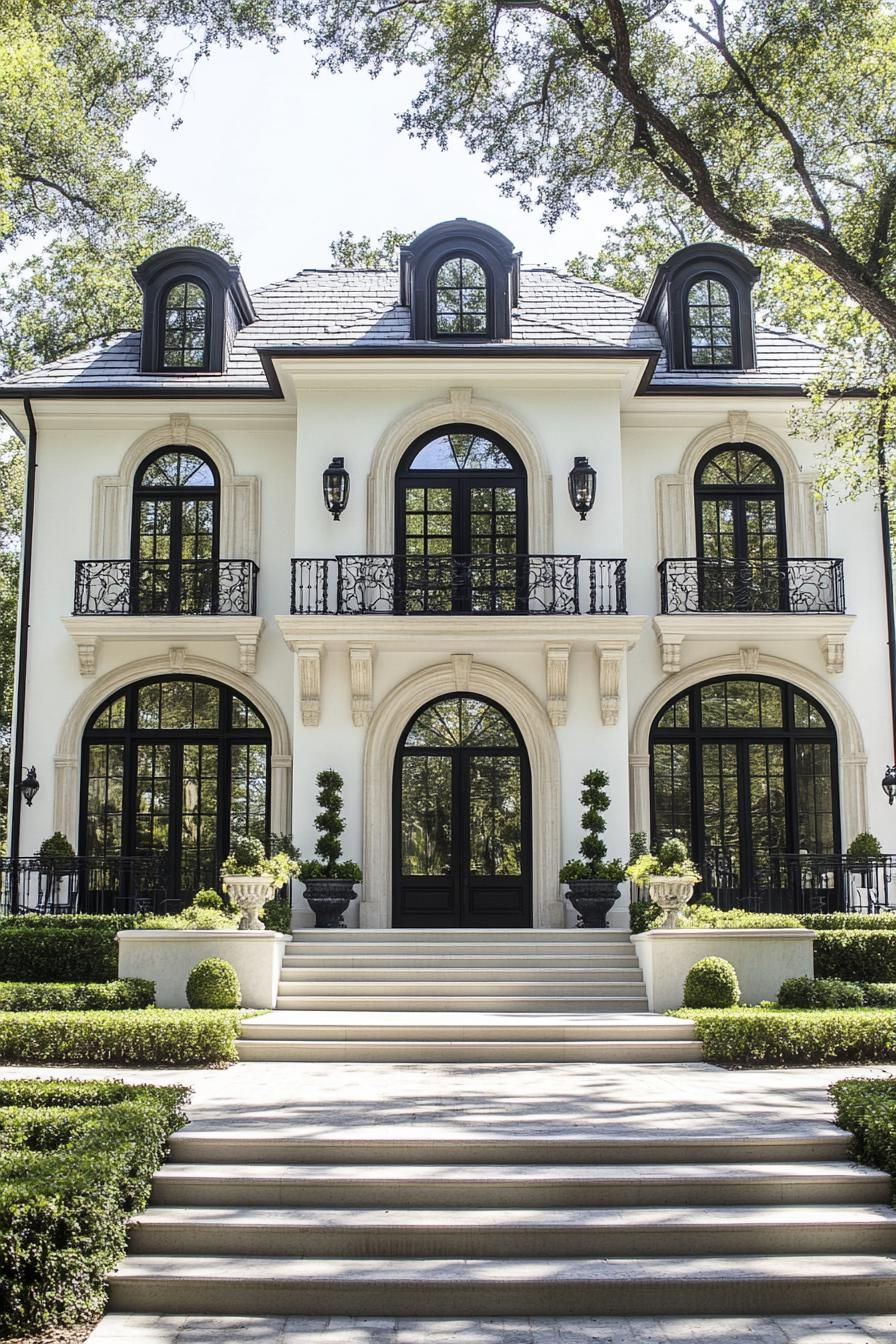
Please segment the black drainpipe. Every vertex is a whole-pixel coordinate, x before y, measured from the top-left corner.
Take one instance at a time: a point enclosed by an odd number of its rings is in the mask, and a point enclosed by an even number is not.
[[[25,397],[23,404],[28,426],[26,478],[21,555],[20,588],[21,595],[18,632],[16,702],[12,763],[10,781],[12,795],[10,813],[10,858],[19,858],[22,796],[19,786],[23,773],[23,759],[28,647],[30,616],[31,578],[37,456],[37,429],[30,398]],[[13,913],[17,913],[17,882],[13,882]]]

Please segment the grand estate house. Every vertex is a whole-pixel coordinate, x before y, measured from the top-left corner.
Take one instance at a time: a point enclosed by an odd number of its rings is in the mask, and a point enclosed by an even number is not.
[[[29,467],[12,790],[11,860],[5,861],[5,900],[19,908],[100,909],[176,905],[212,884],[234,833],[291,834],[306,856],[313,852],[316,773],[331,767],[345,776],[345,853],[363,865],[361,897],[348,916],[367,927],[558,926],[571,922],[557,870],[579,848],[582,775],[598,766],[610,775],[609,855],[627,857],[631,831],[685,838],[718,902],[780,911],[886,899],[889,863],[867,863],[858,882],[843,853],[858,832],[874,831],[887,849],[892,820],[879,779],[893,752],[880,522],[873,498],[823,508],[815,493],[818,446],[793,438],[788,417],[822,358],[813,342],[755,324],[751,296],[759,273],[737,249],[710,243],[683,248],[660,267],[644,300],[524,261],[505,236],[460,218],[427,229],[402,251],[399,271],[309,270],[250,295],[237,268],[202,248],[172,248],[147,259],[134,273],[143,294],[143,328],[4,383],[0,409],[27,443]],[[52,870],[31,857],[55,830],[67,835],[79,857]]]

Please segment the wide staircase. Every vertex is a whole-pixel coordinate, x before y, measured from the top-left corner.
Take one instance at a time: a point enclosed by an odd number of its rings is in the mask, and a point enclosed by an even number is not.
[[[648,1013],[643,979],[628,932],[613,930],[336,930],[302,930],[287,948],[275,1012],[245,1021],[238,1044],[240,1060],[272,1062],[350,1061],[355,1062],[692,1062],[703,1057],[691,1023]]]
[[[305,1132],[196,1128],[173,1136],[171,1159],[155,1178],[151,1206],[131,1222],[129,1256],[110,1278],[111,1312],[227,1316],[449,1317],[887,1314],[896,1311],[896,1221],[888,1176],[850,1163],[847,1136],[826,1125],[760,1136],[747,1133],[710,1136],[609,1133],[515,1138],[488,1130],[448,1138],[428,1137],[416,1126],[384,1126],[380,1135],[311,1137]]]

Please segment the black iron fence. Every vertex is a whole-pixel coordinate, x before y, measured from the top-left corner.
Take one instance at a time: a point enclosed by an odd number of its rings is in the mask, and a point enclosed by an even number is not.
[[[624,559],[590,559],[575,555],[506,554],[502,555],[362,555],[292,560],[291,613],[309,615],[532,615],[625,614],[627,585]]]
[[[44,858],[33,856],[14,859],[0,857],[0,914],[94,914],[151,912],[164,913],[179,907],[184,902],[170,899],[166,859],[126,856],[107,858]]]
[[[796,614],[832,614],[846,611],[842,559],[802,558],[765,561],[732,559],[676,558],[663,560],[659,566],[662,614],[675,614],[714,612],[788,612]]]
[[[698,890],[709,894],[719,909],[743,908],[762,913],[804,914],[896,912],[896,855],[883,855],[876,858],[856,858],[843,854],[773,854],[748,876],[741,873],[737,856],[717,851],[708,855],[703,864],[703,881]]]
[[[250,560],[92,560],[76,562],[75,577],[74,614],[100,616],[133,615],[255,615],[258,566]]]

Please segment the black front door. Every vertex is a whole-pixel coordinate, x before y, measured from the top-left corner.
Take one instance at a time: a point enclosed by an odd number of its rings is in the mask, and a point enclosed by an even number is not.
[[[530,783],[528,761],[516,728],[497,706],[481,698],[460,695],[442,698],[423,709],[409,726],[396,758],[394,796],[394,882],[393,925],[397,927],[527,927],[531,925],[530,846]]]

